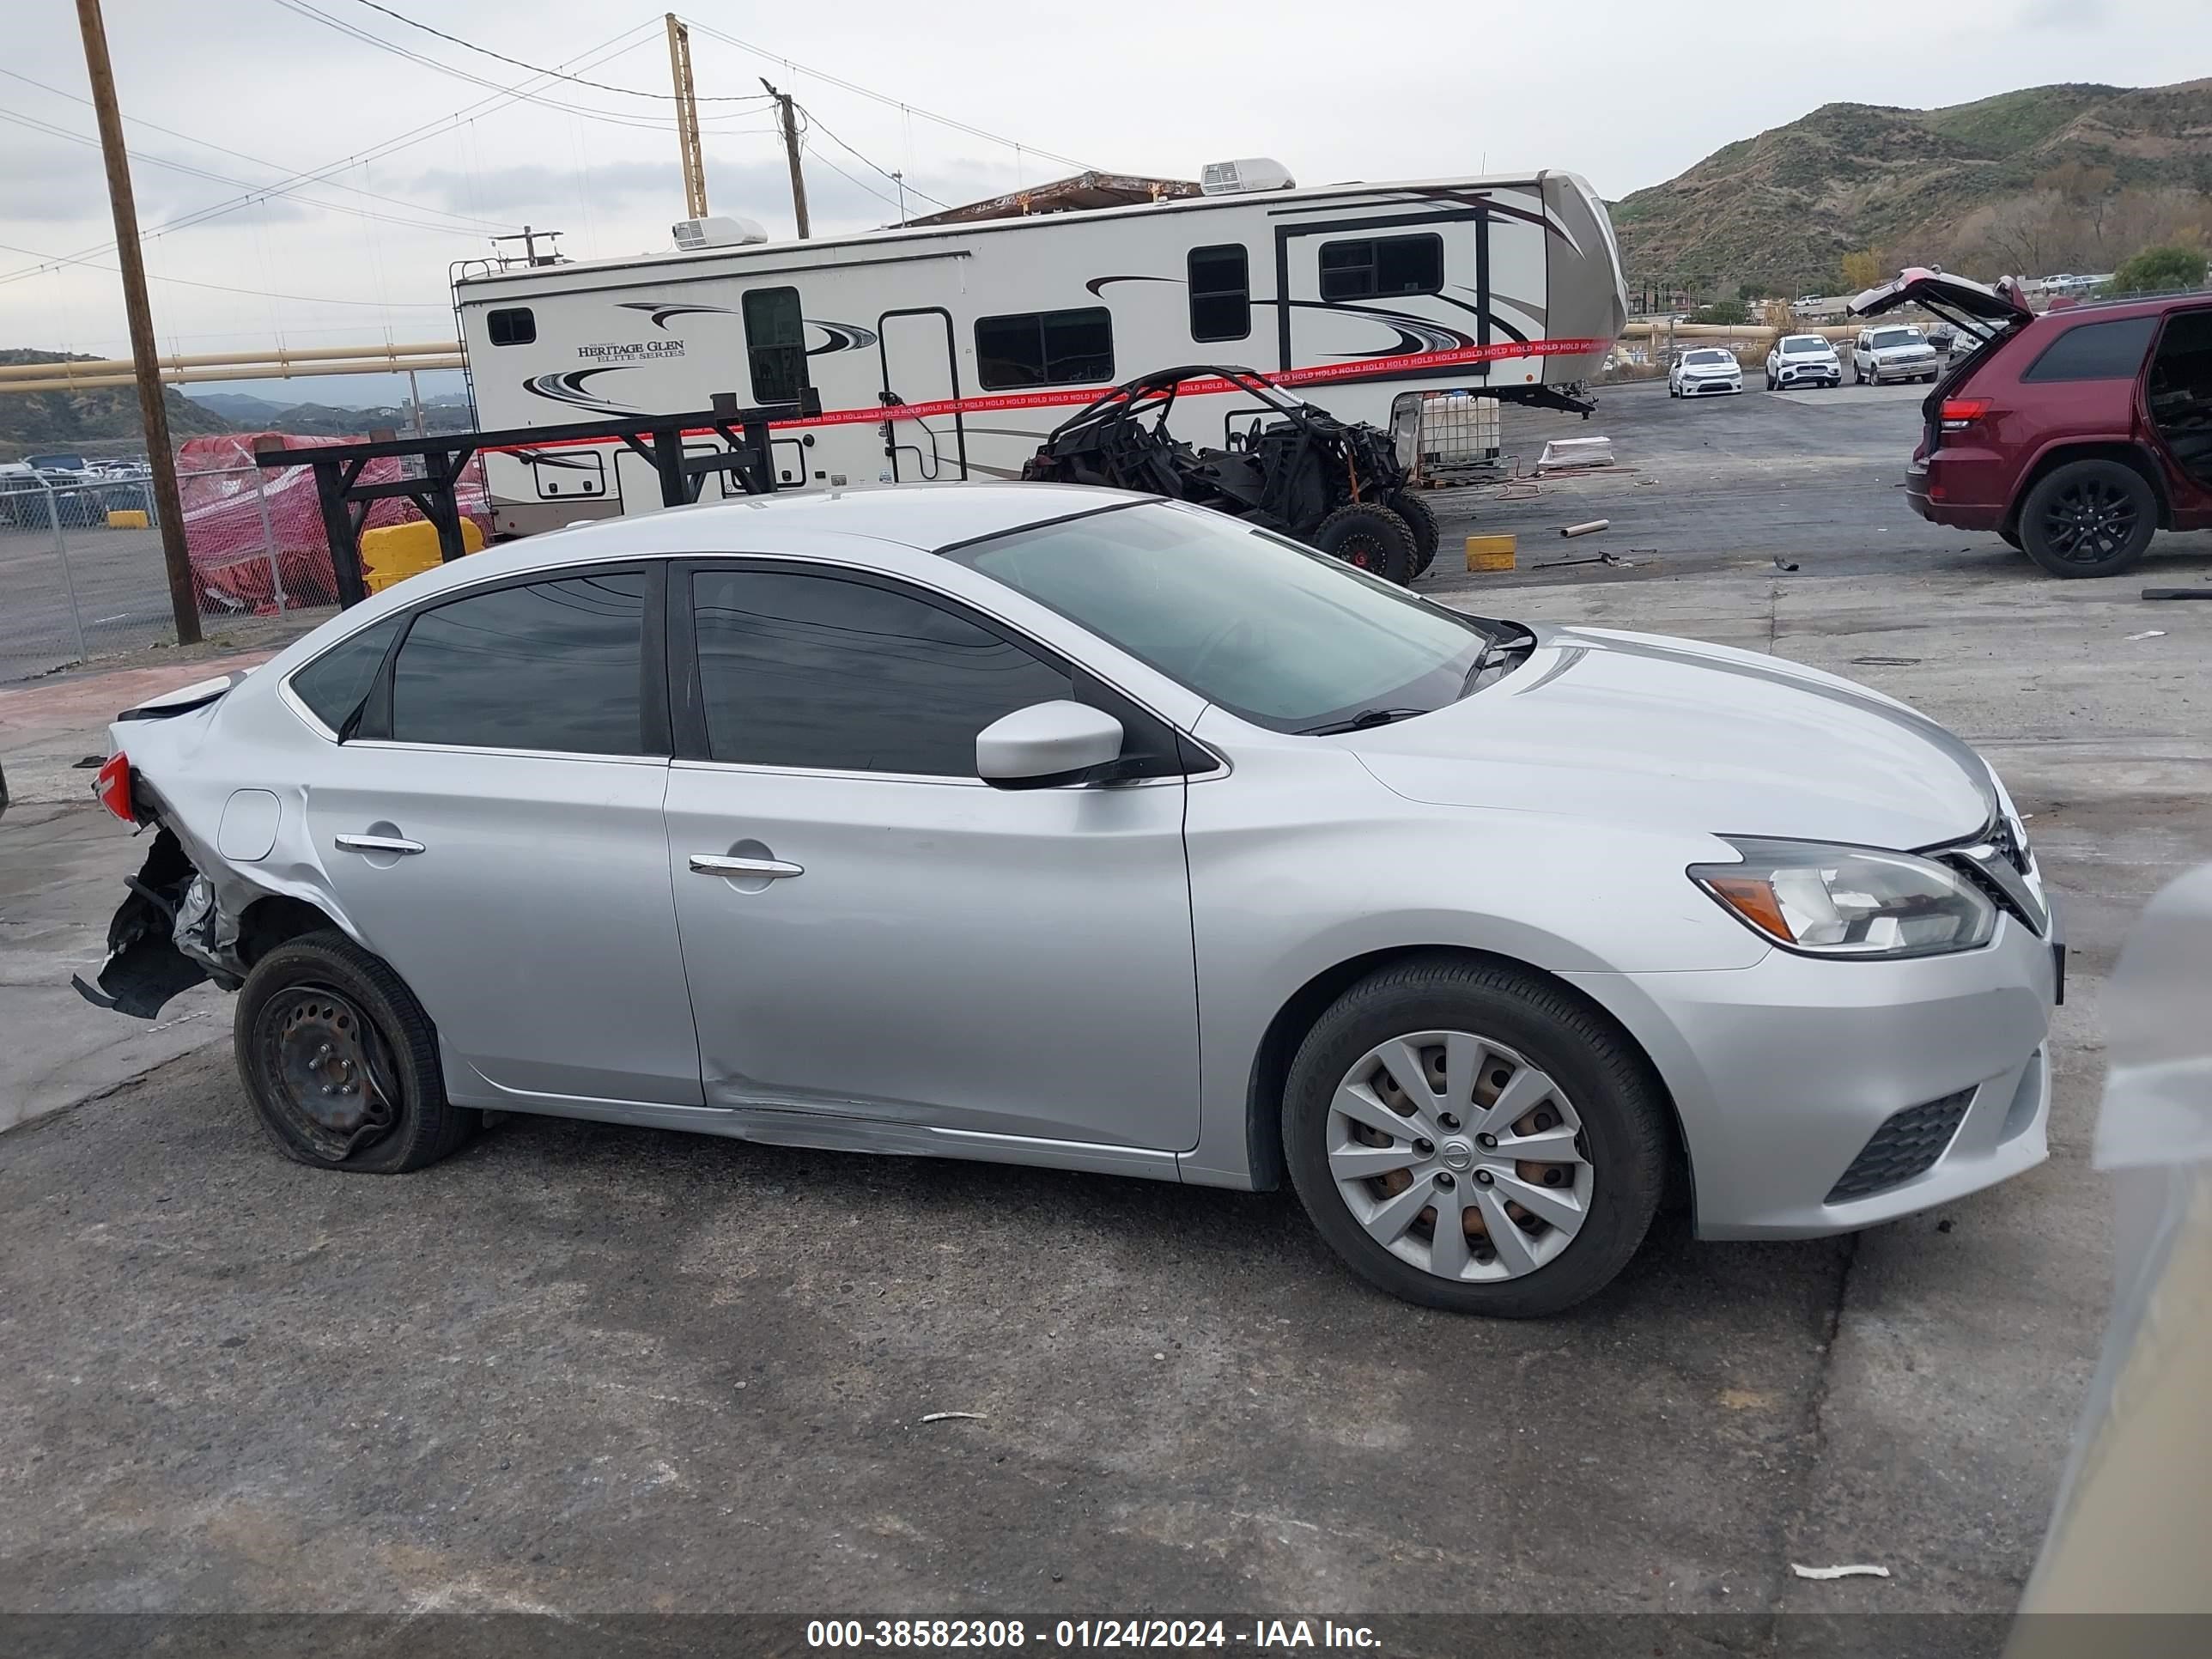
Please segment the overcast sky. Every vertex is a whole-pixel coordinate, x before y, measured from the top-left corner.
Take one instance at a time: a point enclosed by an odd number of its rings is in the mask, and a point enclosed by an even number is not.
[[[720,100],[757,96],[765,73],[811,112],[807,174],[817,233],[895,221],[897,187],[873,167],[902,172],[916,191],[952,204],[1071,172],[1055,155],[1106,168],[1192,178],[1205,160],[1269,154],[1307,184],[1562,167],[1583,172],[1607,198],[1668,179],[1717,147],[1840,99],[1928,107],[2064,79],[2138,86],[2212,75],[2212,6],[2204,0],[1951,0],[1927,13],[1780,6],[1658,7],[1622,0],[1193,0],[1123,7],[964,0],[921,7],[858,0],[775,6],[688,0],[699,93]],[[586,258],[663,246],[684,204],[665,100],[544,80],[352,0],[106,0],[121,100],[131,126],[140,222],[149,229],[325,167],[319,179],[150,238],[146,245],[162,347],[182,351],[451,337],[447,265],[488,252],[487,235],[528,222],[563,231],[562,251]],[[10,0],[0,106],[0,342],[118,356],[127,351],[102,179],[80,46],[70,0]],[[387,0],[391,9],[497,52],[643,93],[665,93],[670,73],[660,9],[580,0]],[[763,103],[704,103],[711,206],[792,232],[786,169]],[[1018,150],[845,90],[825,73],[1030,147]],[[459,72],[451,75],[343,33],[315,13]],[[568,109],[499,96],[480,82],[536,88]],[[793,68],[712,36],[712,29],[808,67]]]

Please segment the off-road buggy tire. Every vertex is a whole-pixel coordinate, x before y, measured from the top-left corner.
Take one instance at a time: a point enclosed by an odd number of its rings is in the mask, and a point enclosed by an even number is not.
[[[1414,575],[1425,574],[1432,566],[1439,548],[1439,530],[1432,508],[1419,495],[1402,489],[1385,497],[1384,505],[1405,520],[1414,535],[1416,551]]]
[[[1310,538],[1310,544],[1321,551],[1401,586],[1409,585],[1416,568],[1418,542],[1413,529],[1400,514],[1372,502],[1353,502],[1340,507],[1325,517]]]

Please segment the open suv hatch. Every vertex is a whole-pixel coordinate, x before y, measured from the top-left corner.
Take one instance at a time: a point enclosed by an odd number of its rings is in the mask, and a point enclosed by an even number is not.
[[[1992,286],[1929,270],[1905,270],[1896,281],[1859,295],[1849,308],[1864,317],[1914,303],[1980,339],[1943,374],[1923,404],[1923,433],[1908,471],[1907,496],[1915,511],[1936,523],[1996,533],[2055,576],[2118,575],[2140,560],[2154,531],[2212,527],[2212,291],[2127,298],[2034,313],[2009,278]]]

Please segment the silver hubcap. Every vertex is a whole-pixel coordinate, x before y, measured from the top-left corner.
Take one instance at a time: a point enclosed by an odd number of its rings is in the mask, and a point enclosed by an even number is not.
[[[1573,1105],[1549,1077],[1509,1048],[1471,1033],[1425,1030],[1391,1040],[1371,1049],[1346,1072],[1333,1098],[1326,1133],[1330,1169],[1346,1208],[1376,1242],[1422,1271],[1455,1280],[1491,1281],[1518,1278],[1542,1267],[1572,1243],[1589,1212],[1594,1181]]]

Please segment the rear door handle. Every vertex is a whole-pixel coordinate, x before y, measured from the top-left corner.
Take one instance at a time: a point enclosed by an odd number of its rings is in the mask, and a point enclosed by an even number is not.
[[[748,877],[778,880],[804,874],[803,866],[778,860],[697,854],[689,855],[689,868],[694,872],[720,877]]]
[[[340,834],[334,837],[335,846],[341,850],[362,853],[381,852],[399,854],[417,854],[426,850],[423,843],[402,837],[363,834],[359,835]]]

